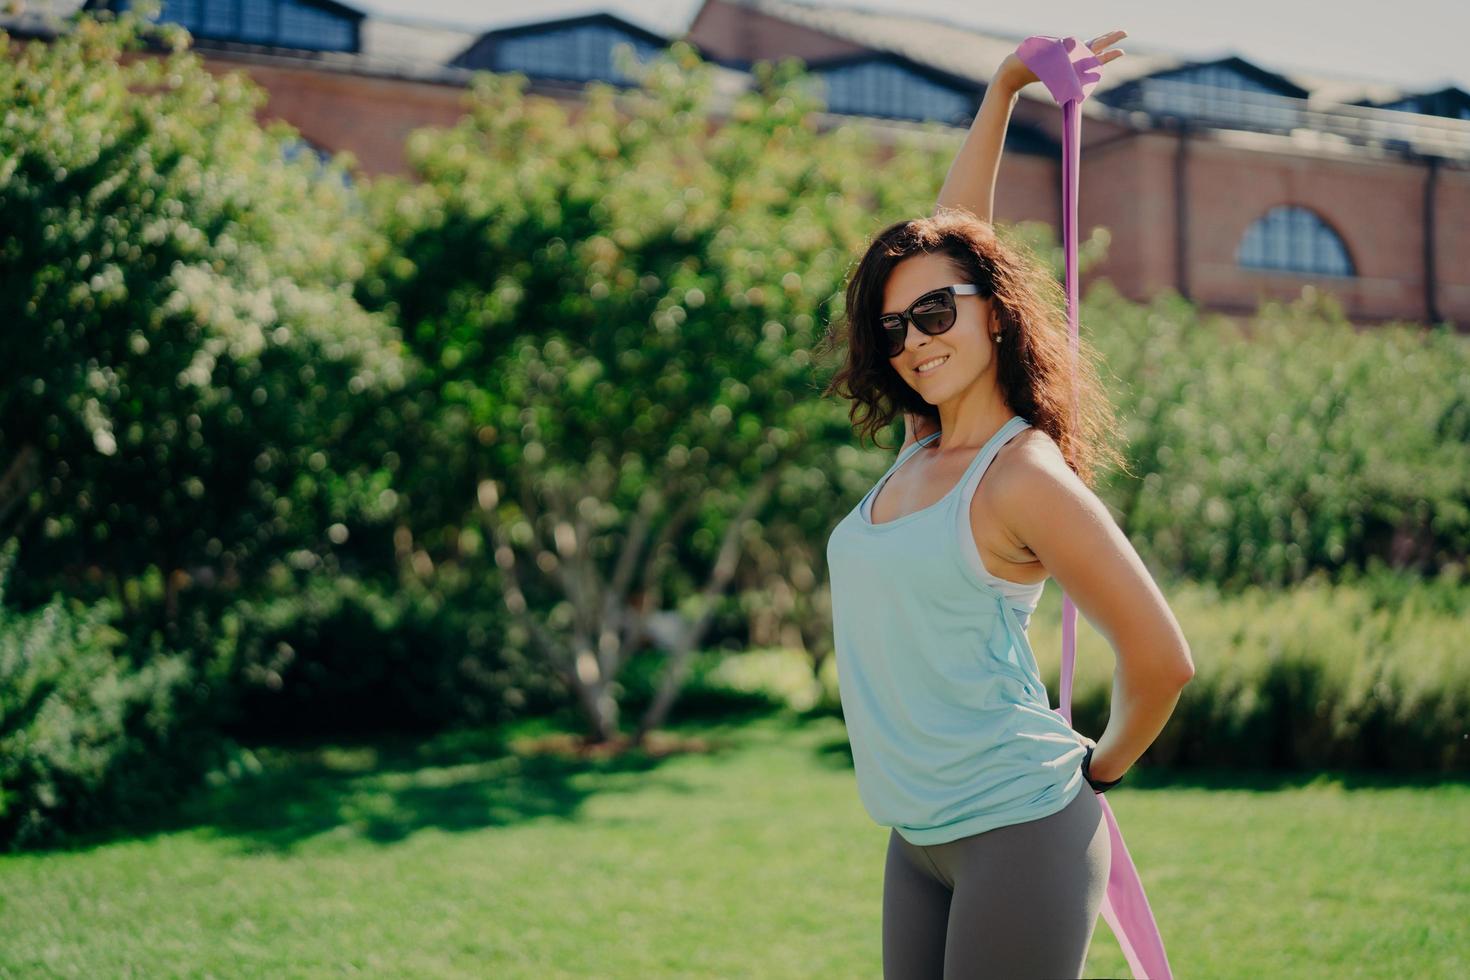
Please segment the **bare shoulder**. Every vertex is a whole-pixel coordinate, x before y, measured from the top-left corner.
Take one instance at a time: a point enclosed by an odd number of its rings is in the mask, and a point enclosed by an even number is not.
[[[1059,447],[1049,434],[1039,428],[1032,426],[1023,430],[1005,444],[997,454],[995,464],[997,489],[1008,488],[1014,492],[1025,492],[1027,488],[1034,489],[1037,480],[1055,480],[1061,471],[1072,472]]]
[[[1000,448],[982,480],[977,498],[983,497],[990,525],[999,530],[1013,555],[1035,555],[1026,540],[1027,511],[1045,508],[1061,493],[1073,492],[1082,485],[1069,468],[1058,446],[1047,433],[1035,427],[1028,427],[1015,435]],[[1068,477],[1075,482],[1075,487],[1069,484]],[[997,541],[996,550],[1001,551]]]
[[[1051,436],[1033,427],[1019,434],[1001,450],[1005,458],[991,489],[998,523],[1041,564],[1093,626],[1111,642],[1121,666],[1139,676],[1167,676],[1185,682],[1195,672],[1183,634],[1151,574],[1103,500],[1070,468]]]
[[[1089,508],[1101,506],[1095,495],[1070,467],[1057,444],[1047,432],[1035,427],[1029,427],[1007,442],[997,454],[986,480],[991,481],[990,497],[1001,524],[1018,543],[1025,543],[1024,525],[1039,513],[1054,512],[1058,506],[1079,505]]]

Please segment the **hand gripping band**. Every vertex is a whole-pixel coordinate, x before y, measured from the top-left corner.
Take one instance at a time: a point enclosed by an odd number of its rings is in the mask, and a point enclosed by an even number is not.
[[[1101,78],[1099,61],[1086,45],[1074,38],[1037,35],[1026,38],[1016,49],[1017,57],[1039,78],[1063,111],[1063,235],[1068,321],[1074,365],[1079,352],[1077,254],[1077,218],[1079,178],[1081,105]],[[1135,867],[1125,845],[1110,805],[1101,794],[1097,796],[1108,825],[1112,849],[1112,861],[1102,912],[1119,943],[1133,973],[1138,980],[1173,980],[1161,937]],[[1075,657],[1076,608],[1064,590],[1062,619],[1063,651],[1058,713],[1071,725],[1072,685]],[[1073,414],[1075,419],[1076,407],[1074,391]]]

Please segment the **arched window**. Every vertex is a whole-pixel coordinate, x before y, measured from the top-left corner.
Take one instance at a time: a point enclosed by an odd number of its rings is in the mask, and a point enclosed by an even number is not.
[[[815,72],[825,85],[828,110],[835,113],[941,122],[954,125],[969,121],[974,116],[975,106],[971,96],[939,84],[913,71],[882,61],[867,61],[826,68],[816,67]]]
[[[1299,206],[1283,205],[1270,209],[1247,229],[1240,243],[1236,258],[1237,264],[1245,268],[1330,276],[1355,276],[1356,272],[1345,245],[1339,235],[1312,211]]]

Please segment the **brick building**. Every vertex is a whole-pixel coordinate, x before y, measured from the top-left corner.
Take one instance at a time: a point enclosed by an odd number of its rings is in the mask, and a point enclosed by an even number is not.
[[[1107,227],[1112,237],[1108,260],[1089,270],[1137,300],[1169,287],[1212,311],[1249,314],[1262,298],[1291,299],[1308,286],[1336,295],[1353,321],[1449,321],[1470,330],[1470,95],[1456,87],[1420,92],[1338,78],[1268,71],[1236,56],[1202,62],[1131,51],[1108,68],[1083,110],[1080,228]],[[521,71],[530,78],[529,91],[576,106],[588,80],[625,84],[612,53],[622,43],[644,59],[675,40],[609,13],[533,22],[484,31],[377,15],[335,0],[166,0],[162,17],[186,25],[211,71],[244,70],[270,94],[262,116],[286,119],[319,153],[352,152],[364,174],[402,171],[404,138],[416,127],[453,124],[474,71]],[[865,124],[879,136],[939,125],[950,128],[956,149],[996,68],[1019,40],[927,19],[774,0],[704,0],[681,36],[718,67],[719,106],[745,88],[754,61],[800,57],[825,86],[829,109],[822,126]],[[1040,86],[1030,86],[1016,105],[996,193],[996,219],[1060,222],[1060,112]],[[43,36],[65,25],[24,11],[0,19],[13,36]],[[122,8],[129,0],[72,0],[70,6]]]

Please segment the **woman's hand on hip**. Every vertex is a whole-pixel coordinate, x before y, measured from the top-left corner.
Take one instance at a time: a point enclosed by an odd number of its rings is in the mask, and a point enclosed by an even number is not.
[[[1079,733],[1079,737],[1085,746],[1091,746],[1094,750],[1088,766],[1088,771],[1092,779],[1100,783],[1108,783],[1118,780],[1130,769],[1131,765],[1123,766],[1120,770],[1116,769],[1105,750],[1101,749],[1096,741]]]

